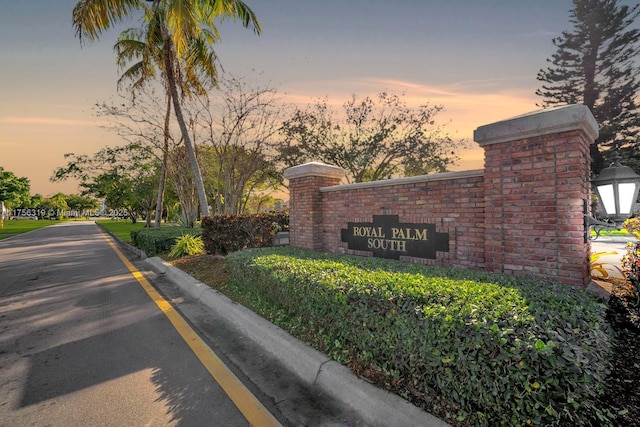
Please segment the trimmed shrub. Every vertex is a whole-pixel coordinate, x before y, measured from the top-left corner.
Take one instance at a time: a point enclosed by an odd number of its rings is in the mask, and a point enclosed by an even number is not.
[[[168,253],[172,248],[180,236],[187,234],[198,236],[203,232],[200,228],[172,227],[163,227],[159,228],[144,228],[137,230],[131,231],[131,240],[133,245],[144,251],[149,256],[155,256],[161,253]]]
[[[633,218],[627,219],[624,223],[624,227],[629,233],[630,234],[634,235],[636,238],[640,239],[640,218],[635,217],[637,218]]]
[[[632,294],[636,301],[636,304],[640,304],[640,241],[630,242],[627,245],[627,250],[622,259],[622,270],[625,278],[631,289]]]
[[[562,284],[531,277],[498,275],[484,272],[409,264],[374,258],[339,256],[290,248],[271,248],[237,252],[225,258],[229,274],[229,290],[242,301],[254,301],[253,309],[318,349],[380,386],[396,393],[453,424],[485,426],[521,426],[528,425],[565,426],[611,425],[610,416],[597,406],[609,368],[610,338],[604,318],[606,305],[594,295]]]
[[[287,231],[289,227],[289,215],[285,211],[252,215],[214,215],[203,218],[202,223],[202,236],[207,252],[225,254],[246,248],[271,247],[276,233],[280,231]]]
[[[205,252],[204,248],[204,244],[200,236],[196,236],[189,234],[184,234],[177,238],[175,243],[168,255],[171,258],[177,258],[185,256],[192,255],[202,254]]]

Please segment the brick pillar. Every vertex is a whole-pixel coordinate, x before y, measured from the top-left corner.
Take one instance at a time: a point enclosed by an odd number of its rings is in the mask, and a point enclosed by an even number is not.
[[[479,127],[474,133],[474,140],[485,149],[485,267],[487,271],[534,274],[578,286],[585,286],[590,282],[589,260],[590,244],[584,242],[584,221],[583,202],[590,199],[590,157],[589,146],[598,135],[598,126],[588,107],[581,105],[569,105],[535,112],[503,121]]]
[[[344,176],[344,170],[338,167],[316,162],[312,162],[290,168],[284,171],[284,177],[289,180],[290,214],[290,245],[292,246],[320,251],[323,250],[322,235],[322,195],[319,188],[338,185]]]

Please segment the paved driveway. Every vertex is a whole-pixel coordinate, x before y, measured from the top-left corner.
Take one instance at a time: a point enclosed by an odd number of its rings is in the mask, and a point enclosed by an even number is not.
[[[622,257],[626,254],[626,249],[628,242],[635,241],[635,238],[617,237],[600,237],[597,239],[592,241],[592,247],[591,252],[592,254],[600,252],[616,252],[616,254],[606,255],[598,259],[596,262],[603,263],[606,271],[613,277],[622,277],[620,270]]]
[[[249,424],[226,394],[198,360],[172,325],[145,292],[109,245],[96,225],[89,222],[69,222],[0,241],[0,426],[152,426],[185,425],[245,426]]]

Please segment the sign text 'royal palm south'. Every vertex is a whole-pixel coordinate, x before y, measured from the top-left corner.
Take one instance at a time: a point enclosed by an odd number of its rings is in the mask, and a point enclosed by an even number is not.
[[[449,252],[449,233],[439,233],[435,231],[435,224],[400,223],[398,215],[374,215],[372,223],[355,223],[349,222],[346,229],[341,229],[341,241],[348,243],[348,249],[364,251],[371,251],[375,257],[397,259],[401,256],[408,256],[420,258],[436,259],[436,251]]]

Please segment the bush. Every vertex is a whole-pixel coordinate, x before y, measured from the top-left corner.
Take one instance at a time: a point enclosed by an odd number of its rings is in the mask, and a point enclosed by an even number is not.
[[[196,236],[189,234],[184,234],[177,239],[175,244],[171,250],[168,255],[171,258],[177,258],[185,256],[192,255],[202,254],[205,252],[204,248],[204,244],[200,236]]]
[[[609,366],[610,341],[604,318],[606,306],[592,294],[538,278],[499,275],[476,271],[421,266],[379,259],[336,256],[290,248],[276,248],[237,252],[226,258],[230,291],[238,294],[242,301],[257,301],[253,309],[364,377],[453,423],[484,426],[559,425],[608,425],[610,421],[597,404]]]
[[[633,297],[636,299],[636,303],[640,305],[640,241],[629,242],[627,246],[627,251],[622,260],[622,270],[625,278],[631,289]]]
[[[277,232],[289,230],[289,217],[287,212],[275,212],[253,215],[214,215],[203,218],[202,223],[202,236],[207,252],[225,254],[246,248],[271,247],[273,242],[273,238]]]
[[[162,227],[160,228],[145,228],[138,230],[131,231],[131,241],[133,245],[144,251],[149,256],[155,256],[161,253],[166,253],[170,251],[179,237],[185,234],[199,236],[203,231],[198,228],[174,227]]]
[[[640,218],[629,218],[631,219],[627,219],[624,223],[624,227],[628,232],[629,234],[633,235],[637,238],[640,239]]]

